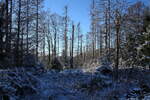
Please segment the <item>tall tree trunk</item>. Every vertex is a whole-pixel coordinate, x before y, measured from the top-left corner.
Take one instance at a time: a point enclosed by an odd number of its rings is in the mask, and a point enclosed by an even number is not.
[[[72,46],[71,51],[72,49],[71,55],[72,53],[71,58],[71,68],[75,67],[73,66],[74,64],[73,60],[74,61],[73,59],[74,53],[74,35],[75,27],[73,23],[72,28]]]
[[[37,5],[36,12],[36,17],[37,15],[36,22],[36,58],[38,62],[38,45],[39,47],[38,38],[38,29],[39,21],[38,23],[39,16],[39,12],[38,14],[39,8],[39,0],[37,0],[37,4],[36,7]]]
[[[83,49],[82,51],[83,47],[83,35],[81,35],[81,39],[80,42],[81,40],[80,49],[81,59],[83,56]]]
[[[29,0],[27,0],[27,11],[26,12],[27,16],[26,14],[27,20],[26,26],[27,24],[26,28],[27,26],[27,31],[26,29],[27,33],[26,36],[27,34],[26,38],[27,42],[27,48],[26,46],[27,50],[27,55],[29,52]]]
[[[55,26],[55,30],[54,28],[55,32],[54,39],[54,59],[56,57],[56,53],[57,51],[56,47],[57,43],[57,30]]]
[[[95,45],[94,40],[95,42],[94,38],[94,34],[93,33],[92,45],[92,57],[94,60],[95,56]]]
[[[100,33],[100,44],[99,42],[100,46],[100,56],[102,56],[103,50],[103,40],[102,31],[98,32]]]
[[[64,34],[65,48],[65,52],[64,50],[65,56],[64,54],[65,58],[65,64],[67,64],[67,60],[68,46],[68,39],[67,35],[68,29],[68,7],[66,5],[65,10],[65,30]]]
[[[12,0],[10,0],[10,19],[9,17],[10,21],[9,34],[9,50],[11,50],[12,47],[11,46],[12,34],[12,16],[13,6],[12,8],[13,4]],[[10,52],[11,52],[12,51],[10,51]]]
[[[16,51],[16,66],[19,67],[20,65],[20,56],[19,58],[20,54],[19,48],[20,46],[20,27],[21,19],[20,21],[21,17],[21,0],[19,0],[19,4],[18,15],[18,27],[17,38]]]
[[[21,51],[20,60],[20,64],[23,65],[23,54],[24,56],[23,52],[24,54],[23,47],[23,41],[24,35],[23,30],[24,32],[24,28],[22,28],[21,33],[21,46],[20,44],[21,48],[20,53]]]
[[[50,64],[51,60],[51,38],[53,38],[48,36],[51,34],[50,31],[50,24],[48,20],[48,27],[47,25],[48,29],[47,41],[48,45],[48,64]],[[52,47],[52,49],[53,49],[53,48]]]
[[[51,60],[51,44],[49,38],[50,37],[47,37],[48,49],[48,64],[50,64]]]
[[[43,56],[42,54],[43,57],[44,62],[45,60],[45,32],[43,28],[44,37],[43,40]]]
[[[119,54],[120,42],[119,43],[120,37],[119,39],[120,35],[119,33],[120,29],[120,15],[118,10],[116,10],[116,64],[115,65],[116,69],[115,67],[116,73],[116,77],[115,75],[116,79],[118,79],[118,75],[119,61]]]
[[[111,18],[111,9],[110,5],[111,7],[110,2],[111,4],[110,0],[108,0],[108,39],[109,37],[108,41],[109,41],[108,47],[109,51],[108,51],[110,54],[111,42],[111,22],[110,24]]]
[[[8,42],[9,38],[9,4],[8,0],[6,0],[6,27],[5,25],[6,29],[5,27],[6,34],[5,47],[5,51],[8,55],[9,50],[10,51],[8,46],[9,46]]]
[[[3,44],[4,31],[3,32],[4,28],[4,21],[1,21],[5,19],[4,18],[3,16],[5,11],[4,5],[5,4],[1,5],[0,14],[0,34],[1,32],[0,37],[0,61],[2,61],[4,57],[3,55],[4,43]]]
[[[108,18],[108,11],[106,7],[106,11],[105,9],[106,13],[105,11],[105,50],[107,50],[108,46],[108,41],[107,43],[108,39],[108,22],[107,24]]]
[[[58,47],[57,48],[58,52],[58,56],[59,56],[59,52],[60,54],[59,49],[59,41],[60,43],[59,38],[59,33],[58,36],[57,42],[58,44],[57,43]]]
[[[80,24],[79,22],[77,28],[78,26],[78,34],[77,32],[78,41],[77,54],[78,60],[79,58],[79,49],[80,37]]]

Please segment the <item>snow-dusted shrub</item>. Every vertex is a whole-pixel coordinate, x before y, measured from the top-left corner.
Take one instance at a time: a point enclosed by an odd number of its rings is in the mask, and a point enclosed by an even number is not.
[[[139,46],[137,48],[139,63],[139,65],[145,67],[143,68],[149,67],[150,69],[150,51],[149,53],[150,47],[150,24],[147,28],[147,32],[144,32],[141,37],[142,41],[141,39],[141,44],[139,44]]]
[[[0,54],[0,67],[1,69],[5,69],[13,65],[14,65],[13,57],[12,54],[6,54],[8,55],[4,54]]]
[[[31,54],[27,54],[29,55],[25,55],[23,61],[23,66],[30,67],[32,67],[36,65],[36,57],[33,55]]]
[[[101,90],[103,87],[105,85],[103,80],[94,78],[95,79],[93,79],[88,83],[84,83],[79,85],[78,88],[79,89],[81,89],[83,91],[88,91],[89,93],[93,92],[97,90]]]
[[[76,87],[78,90],[90,93],[95,93],[97,91],[103,91],[103,89],[110,87],[112,84],[112,78],[107,76],[102,75],[98,73],[96,73],[92,75],[90,79],[84,82],[78,83],[76,86]]]
[[[40,82],[36,76],[32,74],[35,74],[31,72],[30,72],[23,68],[20,68],[11,70],[1,71],[0,74],[4,75],[0,77],[0,98],[1,96],[0,100],[5,96],[12,97],[18,97],[23,96],[36,94],[37,93]]]
[[[108,65],[103,65],[101,66],[96,68],[96,73],[100,73],[104,75],[112,75],[113,71],[112,67],[111,67]]]
[[[56,57],[52,59],[51,64],[51,69],[62,70],[63,70],[63,66],[61,62],[58,58],[57,59]]]

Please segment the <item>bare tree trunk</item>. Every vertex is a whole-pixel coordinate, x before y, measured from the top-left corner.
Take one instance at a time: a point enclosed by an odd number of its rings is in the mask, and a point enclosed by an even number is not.
[[[58,53],[58,57],[60,52],[59,51],[59,35],[58,33],[58,38],[57,36],[58,40],[57,38],[58,44],[57,42],[58,48],[57,46]]]
[[[102,31],[100,31],[100,56],[102,56],[103,48],[103,40]]]
[[[87,60],[89,49],[89,37],[87,33],[86,38],[86,54],[85,52],[86,56],[86,60]]]
[[[45,32],[43,28],[44,37],[43,40],[43,59],[45,62]]]
[[[72,57],[72,39],[71,38],[73,37],[70,37],[70,50],[69,54],[70,52],[70,57]],[[70,59],[70,61],[71,61],[71,60]]]
[[[20,43],[20,24],[21,20],[20,22],[21,16],[21,0],[19,0],[19,4],[18,15],[18,29],[17,38],[16,51],[16,66],[19,67],[20,66],[20,62],[19,57],[20,59],[19,55],[20,57],[19,53],[20,55],[19,51]]]
[[[95,56],[95,45],[94,40],[95,42],[94,38],[94,34],[93,33],[92,45],[92,57],[94,60]]]
[[[54,38],[54,59],[56,56],[56,51],[57,39],[57,32],[56,25],[54,31],[55,31]]]
[[[116,77],[115,75],[116,79],[118,79],[118,75],[119,61],[119,55],[120,41],[119,43],[120,37],[119,39],[120,35],[119,33],[120,29],[120,20],[121,18],[118,10],[116,10],[116,66],[115,64],[116,69],[115,67],[116,73]]]
[[[65,56],[64,54],[65,58],[65,65],[67,63],[67,59],[68,47],[68,40],[67,36],[68,28],[67,30],[68,26],[68,14],[67,16],[68,12],[68,8],[69,7],[65,6],[65,29],[64,34],[65,48],[65,52],[64,50]]]
[[[26,28],[27,26],[27,31],[26,29],[27,33],[26,35],[28,36],[26,37],[27,43],[27,55],[29,52],[29,0],[27,0],[27,10],[26,14],[27,12],[26,18],[27,16],[27,21],[26,26],[27,24]]]
[[[105,12],[106,10],[105,15],[105,50],[107,50],[108,46],[108,42],[107,44],[108,38],[108,22],[107,24],[108,18],[108,11],[106,7],[106,9]]]
[[[38,62],[38,45],[39,47],[38,38],[38,29],[39,21],[38,23],[39,15],[38,13],[39,9],[39,1],[37,0],[37,5],[35,6],[37,6],[36,10],[37,8],[36,14],[37,18],[36,19],[36,58]]]
[[[72,49],[71,55],[72,53],[71,58],[71,68],[74,68],[74,65],[73,67],[74,63],[73,61],[75,60],[73,60],[74,52],[74,35],[75,27],[73,23],[72,28],[72,46],[71,51]]]
[[[116,79],[118,79],[118,72],[119,60],[119,28],[116,29],[117,36],[116,43],[117,41],[116,46],[117,46],[116,49]]]
[[[8,0],[6,0],[6,24],[5,28],[6,34],[5,46],[5,50],[8,55],[9,50],[9,46],[8,42],[9,38],[8,35],[9,37],[9,4]]]
[[[23,65],[23,42],[24,32],[23,34],[24,29],[22,27],[21,32],[21,41],[20,48],[21,46],[20,54],[21,52],[20,59],[20,64]]]
[[[83,36],[82,34],[80,40],[81,38],[80,42],[81,40],[80,44],[81,42],[80,47],[80,53],[82,59],[83,56],[83,49],[82,51],[83,47],[82,48],[83,44],[82,41],[83,43]]]
[[[92,21],[91,26],[92,40],[92,57],[94,60],[95,56],[95,49],[96,45],[95,47],[95,42],[96,28],[96,1],[94,0],[92,0],[91,11],[91,19]]]
[[[10,19],[9,17],[10,21],[9,33],[10,31],[9,35],[10,33],[9,38],[9,50],[11,50],[12,47],[11,46],[12,33],[12,8],[13,10],[12,3],[13,3],[12,0],[10,0]],[[10,52],[11,52],[12,51],[10,51]]]
[[[51,60],[51,47],[52,45],[51,46],[52,42],[51,44],[52,38],[51,36],[50,33],[51,35],[50,30],[50,25],[48,20],[48,33],[47,37],[48,49],[48,64],[50,64]],[[50,38],[49,36],[50,34]],[[53,47],[52,48],[53,50]]]
[[[110,2],[111,4],[110,0],[108,0],[108,39],[109,37],[108,41],[109,41],[108,47],[109,51],[108,51],[110,54],[111,42],[111,22],[110,24],[111,18],[111,11]]]
[[[86,59],[86,45],[84,48],[84,55],[83,60],[85,63]]]
[[[48,49],[48,64],[50,64],[51,60],[51,47],[49,37],[47,37]]]
[[[5,28],[4,21],[0,21],[0,34],[1,32],[0,37],[0,61],[2,61],[4,57],[4,52],[3,54],[4,46],[3,40],[4,34],[4,28],[5,30],[4,26]],[[5,7],[4,9],[5,5],[3,5],[5,4],[1,5],[0,14],[1,18],[0,16],[0,20],[4,20],[4,16],[3,16],[5,13]]]
[[[77,37],[78,37],[78,41],[77,52],[77,56],[79,60],[79,49],[80,37],[80,24],[79,22],[77,26],[78,30]]]

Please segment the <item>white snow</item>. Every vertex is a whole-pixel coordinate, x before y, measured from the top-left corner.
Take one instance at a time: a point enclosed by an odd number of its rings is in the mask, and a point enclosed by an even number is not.
[[[53,70],[46,71],[40,74],[39,74],[35,72],[28,71],[24,69],[16,69],[18,70],[10,71],[0,71],[0,74],[5,73],[5,77],[0,77],[0,87],[2,86],[5,90],[6,91],[8,90],[9,95],[11,96],[12,100],[15,100],[21,98],[21,100],[108,100],[108,96],[115,93],[117,93],[112,91],[119,91],[121,92],[117,95],[123,97],[118,100],[126,100],[124,99],[123,99],[125,94],[124,89],[126,85],[127,84],[119,84],[115,86],[120,87],[116,90],[115,89],[117,88],[114,88],[115,85],[111,85],[112,83],[114,84],[111,77],[102,75],[100,73],[96,73],[84,72],[84,70],[76,69],[60,71],[60,72]],[[12,93],[17,90],[13,85],[12,87],[12,83],[19,86],[19,87],[28,86],[32,87],[32,88],[38,92],[34,94],[27,95],[23,98],[19,96],[14,96],[16,95]],[[140,89],[135,87],[134,90]],[[144,98],[149,98],[148,96]]]

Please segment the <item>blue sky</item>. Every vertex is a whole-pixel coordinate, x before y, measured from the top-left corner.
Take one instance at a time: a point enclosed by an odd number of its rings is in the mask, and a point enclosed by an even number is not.
[[[63,10],[65,5],[68,5],[69,15],[73,21],[77,24],[79,21],[81,24],[82,33],[83,32],[87,32],[89,31],[90,21],[89,13],[90,5],[91,0],[45,0],[45,4],[46,8],[48,8],[52,11],[50,12],[55,12],[62,15],[64,11]]]
[[[82,32],[86,33],[87,32],[88,32],[90,28],[89,29],[90,25],[90,20],[89,13],[91,0],[45,0],[45,1],[44,5],[46,9],[50,9],[52,13],[53,12],[57,13],[61,15],[63,14],[63,9],[65,5],[68,5],[69,9],[69,15],[74,22],[76,23],[80,22],[81,24]],[[138,1],[142,1],[146,3],[147,4],[148,2],[150,6],[150,0],[129,0],[133,2]]]

